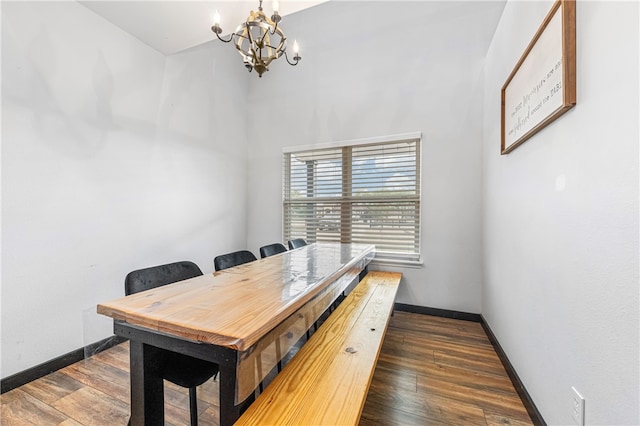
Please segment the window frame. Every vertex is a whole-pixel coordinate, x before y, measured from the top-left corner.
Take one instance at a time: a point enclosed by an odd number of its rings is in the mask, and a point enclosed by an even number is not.
[[[416,194],[410,197],[417,198],[418,212],[417,223],[417,253],[404,253],[378,252],[374,263],[381,264],[399,265],[411,267],[419,267],[423,264],[422,259],[422,159],[422,132],[413,132],[394,135],[352,140],[286,147],[282,149],[282,199],[282,233],[285,240],[292,236],[287,236],[287,230],[291,228],[287,223],[286,205],[292,201],[286,199],[285,193],[291,186],[291,161],[286,160],[287,156],[308,151],[352,148],[362,146],[389,143],[416,142],[415,162],[416,172]],[[344,210],[350,208],[351,203],[342,203],[341,207],[340,232],[340,241],[344,240],[343,235],[349,234],[345,228],[353,229],[349,223],[344,223],[344,218],[348,215],[351,219],[350,212]],[[345,163],[345,156],[341,159],[342,173],[347,173],[351,178],[349,184],[353,183],[353,175],[350,170],[344,170],[345,164],[351,169],[351,162]],[[340,198],[345,197],[344,193]],[[342,180],[344,186],[345,179]]]

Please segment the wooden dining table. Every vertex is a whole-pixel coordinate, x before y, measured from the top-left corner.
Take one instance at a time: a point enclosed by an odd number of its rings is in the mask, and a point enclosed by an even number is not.
[[[114,334],[130,339],[131,425],[164,425],[164,406],[163,379],[153,374],[153,353],[157,347],[216,363],[219,367],[220,425],[232,425],[251,401],[258,385],[344,291],[363,276],[375,254],[375,246],[362,244],[328,243],[315,243],[297,249],[215,273],[204,275],[99,304],[96,312],[114,318]]]

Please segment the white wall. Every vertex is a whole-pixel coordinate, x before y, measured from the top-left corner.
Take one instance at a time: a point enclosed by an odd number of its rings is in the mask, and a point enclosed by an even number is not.
[[[548,424],[572,424],[571,386],[575,386],[586,399],[586,424],[639,424],[639,386],[638,171],[638,89],[639,14],[637,2],[577,2],[577,106],[505,157],[500,155],[500,89],[551,6],[551,2],[517,2],[508,2],[487,55],[485,69],[484,136],[484,239],[485,269],[482,312]]]
[[[210,44],[168,59],[75,2],[2,2],[2,378],[111,335],[112,321],[95,313],[96,303],[122,296],[124,275],[133,269],[186,259],[195,261],[205,272],[213,270],[212,257],[228,248],[245,244],[246,177],[246,137],[243,111],[247,85],[237,79],[231,50]]]
[[[259,246],[282,240],[282,147],[373,137],[419,131],[423,134],[422,157],[423,180],[422,199],[422,246],[424,267],[418,269],[391,267],[405,273],[397,302],[470,312],[480,312],[482,266],[481,261],[481,204],[482,72],[484,56],[504,4],[494,2],[329,2],[285,18],[282,23],[288,37],[299,40],[303,59],[296,68],[279,61],[260,79],[250,74],[249,103],[249,187],[248,247],[257,252]]]
[[[180,221],[181,225],[176,228],[172,241],[183,240],[185,255],[197,263],[205,273],[214,271],[213,260],[216,255],[244,248],[246,241],[246,190],[247,158],[246,109],[247,85],[244,74],[238,72],[236,60],[241,57],[229,46],[214,41],[171,56],[167,57],[162,94],[158,116],[158,146],[167,148],[163,155],[171,156],[171,168],[165,168],[157,195],[169,192],[174,198],[161,201],[175,204],[161,221]]]

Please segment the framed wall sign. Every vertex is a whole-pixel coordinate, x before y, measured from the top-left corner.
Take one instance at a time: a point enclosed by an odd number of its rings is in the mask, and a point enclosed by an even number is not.
[[[571,108],[576,104],[576,29],[575,0],[557,0],[554,4],[503,86],[501,92],[501,154],[507,154]]]

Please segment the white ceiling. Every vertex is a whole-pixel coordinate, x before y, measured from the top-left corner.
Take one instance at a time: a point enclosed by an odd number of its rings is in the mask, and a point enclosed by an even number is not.
[[[165,55],[169,55],[215,39],[215,34],[210,30],[216,9],[221,16],[221,25],[224,34],[230,33],[247,18],[250,10],[258,10],[258,0],[196,1],[179,0],[167,1],[102,1],[85,0],[79,2],[112,23]],[[280,0],[279,14],[285,16],[328,0],[305,1],[301,0]],[[263,8],[266,14],[270,16],[272,12],[272,1],[264,1]]]

